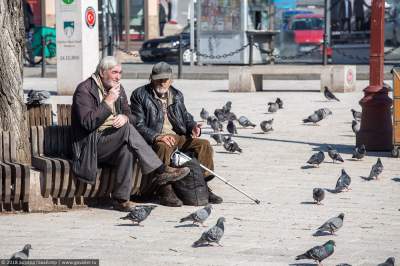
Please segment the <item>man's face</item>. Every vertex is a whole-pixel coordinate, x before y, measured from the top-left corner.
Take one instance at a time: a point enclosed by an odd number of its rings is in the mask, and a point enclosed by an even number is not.
[[[153,87],[157,94],[162,95],[166,94],[168,91],[172,83],[172,80],[170,79],[160,79],[156,80],[152,80]]]
[[[100,74],[103,84],[106,89],[110,89],[110,88],[114,87],[120,83],[122,73],[122,69],[121,65],[117,65],[107,70],[102,71]]]

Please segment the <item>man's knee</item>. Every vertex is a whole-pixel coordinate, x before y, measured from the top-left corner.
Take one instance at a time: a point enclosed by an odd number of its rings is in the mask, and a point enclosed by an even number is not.
[[[205,139],[197,139],[197,142],[201,149],[207,150],[211,152],[213,151],[212,147],[209,141]]]
[[[153,145],[153,149],[157,152],[161,152],[165,153],[168,152],[172,152],[173,148],[173,147],[168,146],[165,142],[157,142]]]

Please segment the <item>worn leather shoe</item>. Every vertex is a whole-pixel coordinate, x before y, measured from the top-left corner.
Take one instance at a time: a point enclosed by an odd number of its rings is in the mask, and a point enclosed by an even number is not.
[[[209,196],[209,203],[214,204],[221,204],[223,201],[223,199],[212,192],[212,191],[208,186]]]
[[[189,174],[190,170],[188,167],[176,168],[166,166],[164,172],[155,176],[155,180],[156,184],[161,186],[170,183],[180,180]]]
[[[131,201],[127,200],[113,199],[113,203],[112,201],[113,207],[114,209],[123,212],[129,212],[135,207],[135,203]]]
[[[180,207],[184,204],[182,202],[176,195],[171,184],[168,184],[161,187],[160,187],[158,195],[159,195],[160,204],[165,206],[174,207]]]

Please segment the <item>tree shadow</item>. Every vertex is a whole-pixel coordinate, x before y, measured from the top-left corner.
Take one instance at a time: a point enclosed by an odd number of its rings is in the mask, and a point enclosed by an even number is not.
[[[200,227],[199,225],[195,224],[183,224],[181,225],[177,225],[173,227],[176,228],[189,228],[196,227]]]

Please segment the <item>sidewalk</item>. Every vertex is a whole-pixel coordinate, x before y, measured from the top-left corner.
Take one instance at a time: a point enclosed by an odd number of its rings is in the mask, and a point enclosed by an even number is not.
[[[267,74],[264,75],[264,79],[273,80],[313,80],[320,79],[320,74],[323,67],[322,65],[301,65],[277,64],[275,65],[263,65],[268,69]],[[227,80],[229,65],[213,65],[195,66],[183,65],[182,78],[185,79],[208,80]],[[151,74],[152,64],[136,63],[138,64],[123,64],[123,77],[130,79],[148,79],[150,72]],[[369,80],[369,65],[357,65],[357,80]],[[41,68],[39,65],[35,67],[24,67],[24,77],[40,77],[41,73]],[[46,77],[52,78],[56,77],[56,65],[46,65]],[[390,73],[392,66],[390,65],[385,65],[385,79],[391,79],[392,77]],[[177,76],[178,70],[178,66],[173,64],[173,71]]]
[[[6,258],[29,242],[33,247],[30,258],[44,259],[67,258],[99,258],[101,265],[284,265],[295,263],[309,263],[313,261],[294,261],[295,256],[332,238],[336,243],[335,253],[324,261],[324,265],[334,265],[345,262],[354,265],[377,265],[393,255],[400,261],[400,174],[399,159],[391,158],[389,153],[370,153],[361,161],[353,161],[350,154],[356,140],[351,129],[351,108],[361,110],[358,104],[367,81],[359,81],[355,92],[336,95],[342,102],[327,102],[319,91],[319,81],[267,81],[264,86],[268,91],[253,93],[227,93],[227,81],[211,81],[176,80],[175,85],[183,91],[188,109],[198,119],[202,106],[212,113],[215,108],[219,108],[228,100],[232,101],[232,111],[238,116],[244,115],[258,125],[262,120],[274,118],[274,131],[268,134],[261,134],[259,126],[254,129],[243,129],[238,125],[238,136],[233,137],[243,150],[242,154],[229,154],[220,146],[214,146],[216,172],[262,202],[258,206],[218,180],[212,180],[211,185],[216,193],[224,198],[224,204],[215,205],[207,225],[212,226],[220,216],[226,217],[225,234],[221,241],[222,247],[191,248],[191,244],[200,237],[205,228],[199,227],[176,227],[180,218],[197,209],[196,207],[169,208],[161,206],[155,209],[141,227],[132,226],[118,218],[124,214],[113,210],[95,209],[74,210],[66,212],[42,214],[0,215],[0,259]],[[327,193],[322,205],[306,204],[312,200],[313,187],[334,188],[343,167],[352,178],[351,191],[338,194]],[[309,157],[319,149],[326,150],[326,144],[334,144],[345,160],[342,164],[334,164],[328,159],[318,168],[302,169]],[[316,228],[329,218],[336,216],[343,211],[345,215],[343,228],[337,232],[337,236],[312,237]],[[316,126],[303,125],[301,120],[322,106],[330,108],[334,114]],[[365,181],[360,177],[368,175],[372,165],[380,156],[385,170],[378,181]],[[30,86],[45,86],[54,89],[55,79],[42,80],[26,78],[24,82],[25,90]],[[273,101],[279,96],[284,102],[284,109],[274,114],[267,114],[267,102]],[[147,80],[123,80],[129,98],[131,90]],[[71,101],[70,96],[53,96],[51,103]],[[288,91],[288,87],[310,88],[302,93]],[[215,143],[209,136],[210,129],[205,127],[203,137]]]

